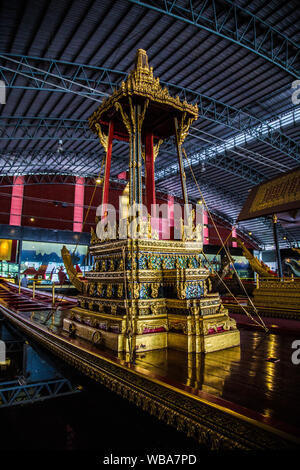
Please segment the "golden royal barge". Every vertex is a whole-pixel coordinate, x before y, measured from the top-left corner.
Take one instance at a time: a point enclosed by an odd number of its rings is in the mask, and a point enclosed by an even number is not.
[[[273,364],[260,367],[256,401],[249,399],[250,409],[242,394],[251,393],[252,376],[246,374],[257,365],[253,358],[253,348],[257,337],[246,338],[244,346],[240,344],[240,332],[220,300],[220,294],[209,292],[209,271],[202,266],[201,258],[202,242],[202,224],[194,220],[194,212],[187,209],[187,216],[180,226],[181,239],[159,239],[151,209],[156,204],[155,195],[154,162],[162,142],[174,135],[181,178],[183,202],[188,205],[182,146],[191,124],[198,117],[197,107],[170,95],[154,76],[145,51],[138,50],[135,67],[126,80],[92,115],[89,121],[91,130],[97,133],[106,153],[101,212],[97,216],[97,229],[92,231],[90,252],[94,259],[94,269],[86,274],[86,279],[79,279],[73,266],[71,254],[64,248],[62,254],[69,277],[79,292],[77,300],[63,299],[55,306],[51,305],[51,297],[40,293],[32,300],[28,289],[20,289],[2,280],[0,287],[0,308],[4,315],[15,325],[36,341],[80,371],[147,411],[211,448],[266,449],[291,448],[299,445],[298,434],[291,412],[291,422],[282,423],[282,398],[280,394],[268,403],[275,417],[259,405],[263,402],[259,397],[268,381],[268,376]],[[113,138],[129,142],[129,186],[127,206],[140,206],[143,202],[142,168],[144,167],[146,180],[145,194],[147,214],[137,220],[127,212],[120,216],[117,224],[110,224],[108,198]],[[226,385],[232,381],[235,391],[226,399]],[[235,380],[235,370],[245,378]],[[249,356],[246,362],[244,357],[247,346]],[[280,376],[272,379],[281,382]]]

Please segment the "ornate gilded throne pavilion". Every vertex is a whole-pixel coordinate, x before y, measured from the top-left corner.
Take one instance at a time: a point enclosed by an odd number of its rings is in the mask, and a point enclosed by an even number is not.
[[[201,264],[202,236],[202,224],[194,223],[194,211],[189,212],[181,228],[182,238],[175,241],[173,226],[168,240],[159,239],[155,218],[151,212],[156,203],[154,162],[162,142],[174,135],[180,172],[183,201],[188,212],[188,199],[183,161],[182,146],[191,124],[198,116],[198,107],[170,95],[167,89],[162,87],[149,66],[146,51],[139,49],[136,57],[135,68],[117,90],[101,104],[89,119],[89,127],[98,135],[106,153],[101,212],[96,219],[97,225],[96,233],[92,228],[90,252],[94,259],[94,269],[86,274],[86,281],[78,280],[72,266],[70,255],[64,247],[63,256],[70,279],[80,291],[78,305],[64,321],[64,329],[79,336],[118,352],[139,352],[165,348],[172,348],[188,352],[209,352],[239,345],[240,337],[234,320],[228,316],[228,311],[223,307],[218,293],[209,292],[209,271]],[[139,207],[144,201],[148,214],[137,219],[127,211],[121,212],[116,226],[110,225],[108,210],[109,183],[113,138],[129,142],[129,177],[127,207]],[[143,187],[143,167],[145,176],[145,191]]]

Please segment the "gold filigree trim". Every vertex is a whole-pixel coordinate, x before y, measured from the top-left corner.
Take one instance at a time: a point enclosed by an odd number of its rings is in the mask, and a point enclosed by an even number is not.
[[[108,149],[108,135],[107,135],[103,132],[99,123],[97,123],[96,122],[95,127],[97,130],[97,132],[100,142],[102,145],[106,153]]]

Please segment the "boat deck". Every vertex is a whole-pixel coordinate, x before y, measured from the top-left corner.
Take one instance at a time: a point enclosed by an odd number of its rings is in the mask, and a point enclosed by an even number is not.
[[[51,308],[62,309],[70,308],[77,303],[76,299],[61,295],[55,297],[55,304],[52,306],[52,294],[36,292],[33,298],[33,291],[28,288],[21,288],[21,292],[19,294],[19,288],[15,285],[2,279],[0,281],[0,297],[7,306],[18,312],[35,311],[43,310]]]
[[[195,421],[202,422],[203,418],[212,442],[213,436],[224,432],[226,436],[222,440],[231,447],[235,438],[239,448],[253,448],[272,448],[290,446],[300,446],[300,404],[298,399],[300,391],[300,366],[292,364],[292,342],[299,337],[299,331],[294,334],[274,334],[245,327],[241,328],[241,346],[204,355],[190,354],[173,350],[160,350],[138,354],[133,364],[128,363],[122,354],[116,354],[77,338],[72,338],[61,329],[62,319],[69,310],[47,308],[43,299],[31,307],[14,297],[15,307],[10,299],[5,287],[0,287],[0,303],[3,313],[26,332],[68,361],[72,365],[131,400],[142,406],[155,395],[162,409],[170,410],[170,417],[173,412],[178,425],[180,412],[197,427]],[[134,401],[135,392],[140,398]],[[162,418],[168,422],[168,416]]]

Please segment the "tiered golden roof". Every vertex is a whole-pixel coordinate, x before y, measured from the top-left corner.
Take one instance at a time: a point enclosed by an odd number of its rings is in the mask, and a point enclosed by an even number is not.
[[[124,101],[124,98],[139,97],[147,99],[151,102],[160,105],[165,109],[186,113],[195,121],[198,117],[198,105],[189,104],[186,100],[181,101],[178,95],[175,97],[171,96],[167,88],[161,86],[159,78],[155,78],[153,74],[153,68],[149,66],[146,51],[142,49],[138,49],[136,58],[135,67],[129,74],[126,80],[122,82],[121,86],[111,96],[104,100],[97,110],[93,113],[89,119],[89,125],[92,130],[97,133],[95,125],[101,120],[106,113],[115,108],[115,102]]]

